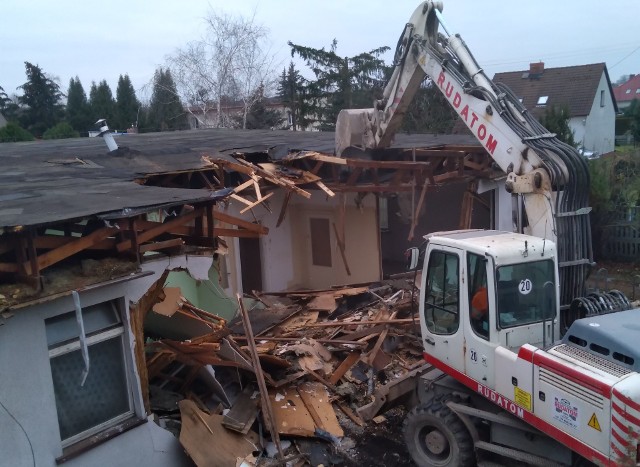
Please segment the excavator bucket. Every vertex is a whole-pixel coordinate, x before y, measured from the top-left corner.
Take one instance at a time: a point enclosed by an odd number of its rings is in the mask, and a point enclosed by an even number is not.
[[[371,122],[373,118],[374,109],[370,109],[346,109],[339,112],[336,123],[335,138],[335,142],[336,156],[340,157],[345,149],[349,147],[355,147],[363,150],[375,147],[374,136],[372,132]]]

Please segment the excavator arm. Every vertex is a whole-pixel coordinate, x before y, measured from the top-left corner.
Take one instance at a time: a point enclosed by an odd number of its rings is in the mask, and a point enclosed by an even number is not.
[[[419,5],[404,28],[395,52],[393,73],[384,90],[382,99],[375,102],[373,109],[348,109],[340,112],[336,126],[336,152],[339,156],[348,147],[375,149],[389,147],[408,107],[422,82],[428,77],[443,94],[465,124],[507,176],[505,184],[507,191],[521,195],[528,222],[525,233],[557,242],[561,275],[562,305],[568,305],[573,297],[584,295],[584,284],[592,257],[588,202],[589,176],[586,162],[574,148],[560,141],[533,117],[505,85],[493,83],[483,72],[459,34],[449,34],[443,20],[441,2],[427,1]]]

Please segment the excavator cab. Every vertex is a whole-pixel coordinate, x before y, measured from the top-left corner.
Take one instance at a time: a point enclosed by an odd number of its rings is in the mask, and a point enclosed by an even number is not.
[[[421,328],[425,353],[448,366],[492,387],[495,379],[494,356],[496,347],[504,347],[516,352],[525,342],[543,348],[559,337],[558,323],[559,298],[556,254],[553,242],[520,234],[492,231],[471,230],[436,234],[427,237],[427,242],[423,251],[411,250],[407,253],[410,267],[417,268],[422,259],[420,311]]]

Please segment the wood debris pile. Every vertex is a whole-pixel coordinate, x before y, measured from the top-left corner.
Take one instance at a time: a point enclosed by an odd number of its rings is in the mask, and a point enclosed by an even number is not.
[[[320,439],[338,445],[345,435],[344,424],[363,427],[387,408],[387,395],[393,390],[396,401],[403,382],[420,375],[427,367],[422,357],[418,319],[412,317],[411,281],[395,280],[381,283],[303,292],[261,293],[249,300],[239,300],[241,314],[229,322],[194,306],[181,296],[180,289],[164,288],[163,301],[155,304],[145,323],[148,340],[146,355],[151,410],[159,417],[159,424],[179,435],[184,448],[198,465],[256,465],[268,446],[259,434],[271,439],[271,454],[280,458],[290,456],[299,439]],[[305,465],[305,453],[294,451],[294,465]],[[413,385],[406,384],[406,396],[411,397]]]

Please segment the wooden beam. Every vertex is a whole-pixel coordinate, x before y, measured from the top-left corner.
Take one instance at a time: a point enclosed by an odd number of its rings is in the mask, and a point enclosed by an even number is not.
[[[169,240],[158,242],[140,245],[139,250],[140,254],[150,251],[156,251],[168,248],[183,246],[185,243],[183,239],[179,238],[175,238]]]
[[[347,273],[350,277],[351,273],[350,270],[346,256],[345,248],[345,244],[343,239],[341,239],[337,228],[335,223],[332,223],[332,224],[338,245],[341,256]]]
[[[247,221],[230,215],[217,210],[213,212],[214,219],[219,220],[218,221],[244,228],[245,229],[259,233],[264,235],[268,234],[269,230],[267,227],[261,225],[256,223],[252,223]]]
[[[248,337],[248,344],[250,351],[257,381],[261,396],[262,410],[265,421],[278,452],[278,459],[282,459],[284,456],[274,415],[273,408],[270,401],[263,374],[259,357],[255,343],[253,332],[248,314],[245,308],[240,295],[236,293],[236,297],[238,302],[245,331],[245,335]]]
[[[363,170],[363,168],[358,166],[353,169],[350,174],[346,182],[346,184],[352,186],[352,184],[353,186],[360,176]]]
[[[203,215],[203,208],[197,208],[192,211],[170,221],[163,223],[158,226],[149,229],[141,233],[138,237],[138,242],[142,243],[150,240],[158,236],[163,233],[170,231],[173,227],[182,225],[193,220],[194,219]],[[131,248],[132,244],[131,240],[126,240],[116,245],[116,247],[119,252],[123,252]]]
[[[38,257],[38,265],[40,269],[43,269],[59,262],[72,255],[89,248],[102,241],[106,238],[119,232],[117,228],[104,227],[86,236],[78,238],[78,239],[43,254]]]
[[[287,191],[281,207],[280,213],[277,221],[276,228],[280,226],[283,221],[285,217],[288,204],[292,195],[292,192],[288,191]]]
[[[252,209],[258,205],[261,204],[268,199],[275,193],[271,192],[266,195],[252,203],[250,203],[247,207],[243,208],[240,212],[242,214],[251,209]]]
[[[260,234],[258,232],[239,229],[216,228],[216,236],[225,237],[250,238],[260,238]]]

